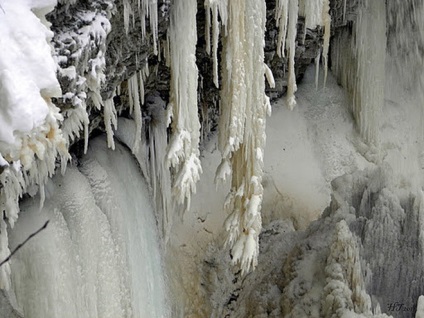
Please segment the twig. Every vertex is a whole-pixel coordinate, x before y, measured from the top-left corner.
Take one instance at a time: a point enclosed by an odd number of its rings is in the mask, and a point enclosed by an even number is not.
[[[22,247],[32,238],[46,228],[49,222],[49,220],[47,220],[43,226],[35,232],[28,236],[28,238],[23,242],[18,245],[11,253],[7,258],[0,263],[0,267],[10,260],[13,255]]]

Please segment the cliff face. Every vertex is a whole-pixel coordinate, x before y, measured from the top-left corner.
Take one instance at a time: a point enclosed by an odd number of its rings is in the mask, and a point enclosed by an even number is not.
[[[310,216],[304,216],[303,201],[314,201],[302,192],[296,204],[287,187],[280,191],[277,170],[265,165],[264,189],[268,199],[263,202],[263,215],[266,225],[260,235],[260,251],[257,269],[244,277],[238,268],[230,265],[233,254],[221,248],[222,224],[226,216],[220,204],[216,216],[210,216],[204,201],[217,206],[216,198],[209,198],[211,186],[202,187],[204,196],[187,225],[178,225],[169,233],[176,243],[169,248],[167,256],[175,277],[183,277],[174,287],[186,312],[193,316],[268,317],[359,317],[386,317],[381,312],[398,317],[413,317],[419,296],[424,293],[422,281],[423,245],[422,234],[423,194],[413,186],[421,184],[421,166],[408,156],[422,145],[421,137],[404,146],[422,127],[414,109],[405,107],[412,115],[402,113],[404,100],[396,95],[400,88],[405,88],[421,102],[424,82],[422,73],[423,39],[420,0],[398,0],[386,1],[334,0],[330,2],[332,46],[330,62],[338,81],[347,90],[352,101],[363,101],[359,108],[335,95],[335,84],[325,105],[318,95],[303,96],[303,102],[308,105],[305,117],[314,119],[304,125],[306,131],[316,132],[317,137],[297,138],[299,127],[288,137],[300,142],[308,142],[321,157],[326,183],[332,183],[330,204],[321,217],[309,226]],[[82,142],[101,132],[109,133],[120,115],[117,137],[132,147],[127,128],[143,130],[141,139],[145,146],[141,154],[134,151],[155,195],[156,208],[165,210],[167,193],[160,193],[160,182],[170,182],[170,177],[153,161],[162,162],[166,150],[153,147],[160,145],[166,148],[169,137],[164,112],[170,96],[169,40],[167,36],[173,1],[144,2],[140,7],[137,0],[82,0],[70,1],[62,0],[47,17],[52,24],[54,55],[59,68],[58,74],[64,96],[53,99],[64,116],[62,129],[74,159],[78,162],[87,145]],[[207,142],[217,128],[221,92],[213,82],[213,59],[206,51],[206,13],[203,0],[198,0],[196,62],[198,70],[198,113],[202,127],[201,150],[216,157]],[[275,16],[278,1],[267,0],[266,7],[265,61],[274,75],[275,87],[266,87],[267,95],[274,99],[285,95],[288,85],[289,58],[277,56],[278,30]],[[304,76],[307,68],[315,60],[323,46],[324,32],[322,27],[306,29],[306,17],[300,16],[296,25],[295,76],[299,82]],[[339,135],[326,133],[334,129],[336,120],[350,127],[356,125],[361,136],[353,134],[343,141],[353,148],[341,155]],[[271,164],[278,166],[278,161],[288,160],[293,141],[285,143],[279,138],[278,143],[284,145]],[[310,166],[297,164],[304,153],[299,152],[291,162],[300,174],[293,178],[309,177]],[[375,99],[375,92],[386,83],[376,75],[391,76],[387,81],[391,90]],[[378,15],[367,15],[374,7],[359,11],[358,7],[365,3],[382,5]],[[360,108],[370,100],[387,103],[384,114],[381,108]],[[376,27],[370,22],[383,18],[375,29],[360,28],[357,18],[371,27]],[[0,308],[10,308],[4,294],[0,293]],[[342,116],[327,112],[334,104],[344,104],[337,110]],[[406,123],[408,127],[399,133],[393,129],[399,122]],[[161,220],[172,216],[158,215],[159,226],[168,227]],[[133,106],[141,102],[140,113],[136,113]],[[209,181],[214,178],[209,170],[204,172]],[[131,126],[125,118],[141,122]],[[289,132],[272,128],[272,132],[284,134]],[[391,181],[406,171],[398,183]],[[278,175],[282,178],[289,175],[288,169]],[[394,65],[384,69],[386,59]],[[220,189],[223,202],[227,190]],[[223,45],[221,39],[217,48],[220,54]],[[371,38],[376,34],[383,35],[378,39]],[[376,129],[384,133],[373,135]],[[387,120],[379,121],[387,114]]]
[[[157,21],[158,29],[152,33],[151,21],[152,17],[137,6],[137,1],[126,0],[117,2],[94,0],[90,1],[62,1],[48,17],[54,33],[53,43],[57,60],[60,67],[59,78],[64,96],[54,101],[68,117],[80,116],[78,108],[88,108],[89,130],[104,129],[103,113],[97,103],[113,98],[117,109],[125,114],[128,104],[127,80],[140,71],[146,72],[143,82],[145,96],[157,92],[165,101],[169,99],[169,84],[170,74],[166,59],[167,51],[167,31],[169,20],[170,1],[157,1]],[[220,90],[214,85],[212,77],[212,57],[206,53],[205,30],[206,20],[204,2],[198,0],[197,26],[198,37],[196,61],[199,72],[199,113],[204,123],[211,119],[214,124],[218,113],[217,99]],[[287,85],[287,77],[288,63],[287,58],[281,58],[276,55],[276,47],[278,31],[275,18],[276,1],[267,1],[267,19],[265,45],[265,60],[272,70],[276,81],[276,88],[267,88],[267,92],[272,99],[284,95]],[[296,54],[296,78],[301,79],[308,65],[315,59],[322,44],[322,30],[318,28],[314,30],[306,30],[302,16],[299,21]],[[142,108],[144,120],[148,121],[149,116],[147,108]],[[129,12],[128,26],[126,26],[125,9]],[[157,55],[155,51],[154,42],[157,42]],[[157,31],[157,40],[153,33]],[[204,134],[209,134],[205,129]]]

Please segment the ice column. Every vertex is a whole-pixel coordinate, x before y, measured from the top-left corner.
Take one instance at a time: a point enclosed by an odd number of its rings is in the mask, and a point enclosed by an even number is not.
[[[190,207],[190,195],[196,191],[196,183],[199,179],[202,172],[201,164],[199,158],[200,123],[198,118],[197,97],[198,73],[195,56],[197,39],[196,20],[197,4],[196,0],[176,0],[173,4],[170,19],[169,37],[171,78],[170,83],[170,101],[169,106],[172,111],[172,135],[166,157],[167,164],[175,169],[173,184],[173,194],[179,203],[185,203],[186,208]]]
[[[223,52],[222,83],[221,97],[222,103],[219,125],[219,148],[222,154],[222,161],[217,171],[216,180],[223,181],[232,173],[231,189],[225,204],[225,208],[229,214],[224,226],[228,232],[227,244],[232,247],[233,262],[240,264],[243,274],[256,266],[258,250],[258,238],[261,228],[261,218],[260,213],[263,191],[261,183],[263,168],[263,150],[265,142],[265,130],[266,116],[270,111],[269,99],[265,94],[265,83],[263,74],[267,71],[264,61],[264,37],[266,17],[266,10],[265,1],[251,0],[233,0],[228,2],[228,10],[227,33],[223,40]]]

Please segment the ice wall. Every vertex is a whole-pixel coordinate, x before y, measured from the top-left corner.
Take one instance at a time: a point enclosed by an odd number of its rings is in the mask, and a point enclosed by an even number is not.
[[[332,58],[332,69],[339,82],[349,93],[351,100],[351,110],[363,139],[371,146],[379,146],[379,129],[382,109],[384,101],[386,42],[386,2],[381,0],[374,1],[366,0],[360,0],[358,4],[357,14],[352,27],[340,28],[333,39]]]
[[[50,220],[48,228],[27,244],[12,260],[12,288],[10,292],[16,295],[16,308],[26,317],[67,317],[72,318],[115,317],[169,317],[167,302],[164,273],[162,265],[155,220],[146,184],[140,174],[136,173],[139,169],[128,150],[117,143],[115,151],[107,151],[107,145],[104,139],[91,140],[89,152],[82,160],[79,167],[70,167],[65,176],[57,176],[47,186],[47,199],[43,209],[38,211],[37,199],[27,199],[21,204],[22,215],[14,230],[10,232],[10,240],[12,248],[25,239],[27,235],[48,219]]]

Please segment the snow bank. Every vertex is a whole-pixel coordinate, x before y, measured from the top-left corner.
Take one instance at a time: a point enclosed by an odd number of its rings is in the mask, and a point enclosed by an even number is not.
[[[3,10],[0,10],[0,36],[3,48],[0,53],[0,142],[10,145],[15,145],[19,142],[17,134],[22,133],[27,133],[44,123],[49,111],[48,98],[61,96],[61,90],[56,75],[56,65],[51,55],[51,48],[49,41],[53,34],[30,9],[41,9],[54,6],[56,1],[36,1],[24,0],[11,2],[2,0],[0,4]],[[0,151],[5,155],[3,146]]]
[[[0,240],[0,259],[4,259],[8,255],[6,225],[6,219],[12,228],[19,212],[18,199],[22,193],[39,184],[41,205],[44,199],[44,184],[49,176],[53,175],[55,168],[55,159],[60,153],[64,167],[68,158],[67,148],[59,124],[63,119],[57,107],[51,102],[51,98],[61,96],[61,90],[56,77],[56,65],[52,57],[52,49],[49,42],[53,34],[48,28],[48,24],[44,16],[55,7],[57,1],[1,1],[0,14],[0,38],[4,49],[0,51],[0,160],[3,170],[0,176],[0,211],[5,211],[5,217],[0,220],[1,233]],[[8,279],[9,265],[0,267],[0,288],[8,289]]]

